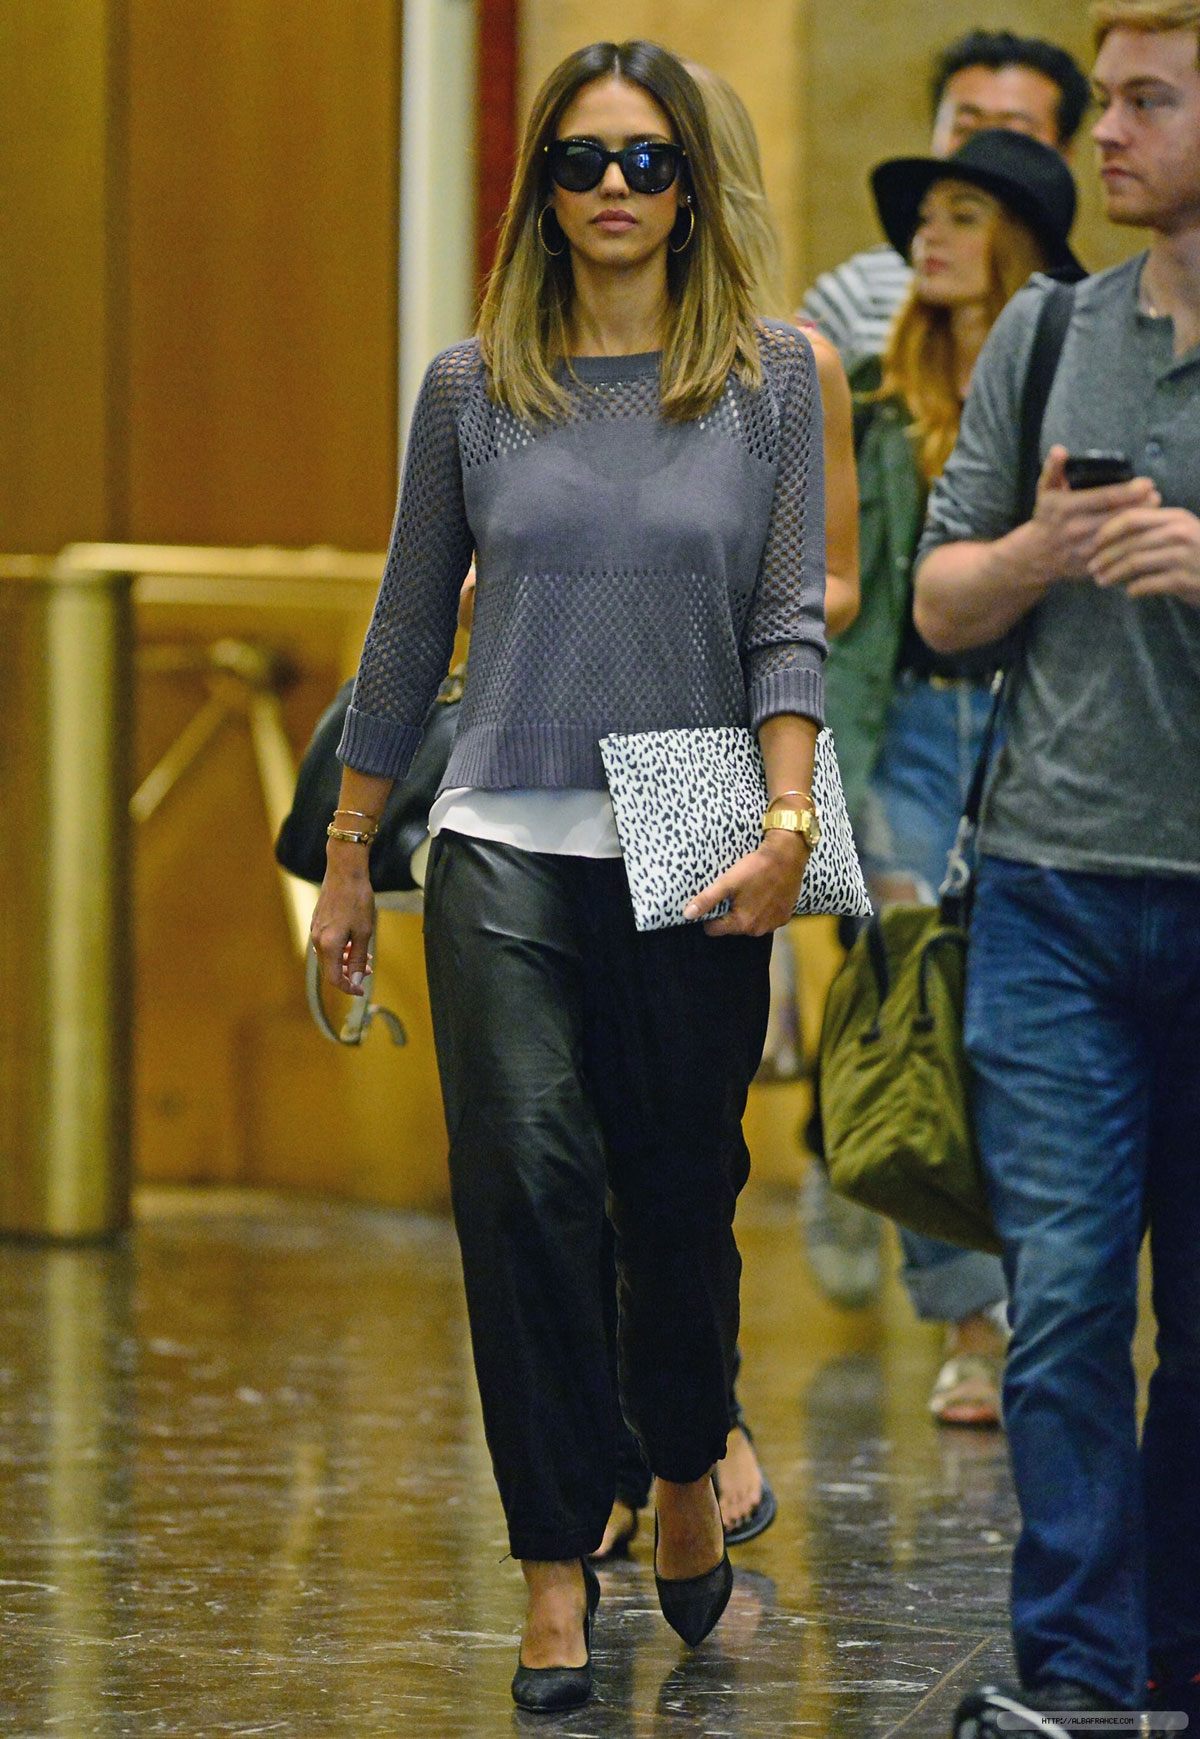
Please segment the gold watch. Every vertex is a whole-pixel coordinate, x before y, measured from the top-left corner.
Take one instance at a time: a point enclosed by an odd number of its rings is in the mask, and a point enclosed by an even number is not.
[[[800,834],[810,851],[816,847],[821,833],[819,821],[814,807],[808,806],[798,807],[777,800],[765,812],[761,824],[762,832],[778,829]]]

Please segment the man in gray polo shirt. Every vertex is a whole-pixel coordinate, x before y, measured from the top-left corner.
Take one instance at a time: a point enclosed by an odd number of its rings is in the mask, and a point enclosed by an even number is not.
[[[916,578],[916,625],[944,653],[988,642],[1020,621],[1026,629],[984,824],[970,960],[966,1036],[975,1079],[978,1131],[1010,1283],[1013,1336],[1005,1379],[1005,1411],[1023,1525],[1013,1562],[1012,1620],[1023,1702],[1036,1709],[1139,1709],[1182,1708],[1200,1725],[1200,0],[1098,0],[1094,82],[1102,113],[1095,130],[1109,218],[1150,230],[1148,252],[1081,285],[1044,424],[1042,470],[1034,518],[1017,524],[1017,409],[1045,284],[1036,280],[1002,314],[976,367],[956,449],[933,495]],[[1159,1351],[1139,1453],[1131,1340],[1136,1319],[1138,1249],[1149,1220]],[[1073,491],[1066,487],[1067,455],[1119,449],[1135,471],[1133,482]],[[965,1701],[955,1731],[975,1739],[1005,1730],[986,1695]]]

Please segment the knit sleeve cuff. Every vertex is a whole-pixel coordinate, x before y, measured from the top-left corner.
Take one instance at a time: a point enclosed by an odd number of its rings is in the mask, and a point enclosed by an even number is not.
[[[337,752],[338,759],[346,766],[367,775],[401,780],[406,775],[421,740],[422,732],[419,727],[403,725],[361,712],[351,706],[347,712],[343,731]]]
[[[756,730],[767,718],[786,713],[802,715],[824,724],[824,674],[817,651],[807,644],[797,644],[791,648],[771,648],[770,668],[752,675],[748,688],[748,699],[751,727]],[[785,663],[780,658],[781,651],[790,654]]]

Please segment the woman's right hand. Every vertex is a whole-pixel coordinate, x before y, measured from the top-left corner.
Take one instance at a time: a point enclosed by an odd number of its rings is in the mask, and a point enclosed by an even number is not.
[[[327,855],[327,868],[309,931],[327,983],[348,995],[362,995],[370,940],[375,924],[375,900],[368,873],[368,851],[365,847],[331,840]]]

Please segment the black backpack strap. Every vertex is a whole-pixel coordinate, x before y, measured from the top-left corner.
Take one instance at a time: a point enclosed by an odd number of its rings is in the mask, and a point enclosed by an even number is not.
[[[1074,308],[1075,282],[1053,281],[1039,311],[1020,402],[1017,490],[1018,523],[1025,523],[1034,512],[1041,465],[1040,446],[1043,421]],[[1020,622],[998,645],[1004,648],[1003,668],[996,673],[992,683],[992,703],[955,841],[948,858],[946,876],[938,895],[944,921],[965,926],[970,914],[972,873],[971,850],[977,828],[993,746],[1023,628]]]
[[[1018,523],[1023,523],[1032,516],[1036,503],[1037,484],[1041,469],[1040,438],[1046,409],[1074,307],[1075,283],[1055,281],[1044,298],[1039,312],[1020,403],[1017,491]]]
[[[1053,279],[1039,309],[1019,407],[1016,495],[1017,523],[1026,522],[1034,512],[1040,469],[1040,436],[1046,408],[1074,306],[1074,283]],[[1010,668],[1017,661],[1024,630],[1020,622],[999,639],[957,655],[953,663],[956,673],[977,680],[988,680],[996,669]]]

